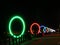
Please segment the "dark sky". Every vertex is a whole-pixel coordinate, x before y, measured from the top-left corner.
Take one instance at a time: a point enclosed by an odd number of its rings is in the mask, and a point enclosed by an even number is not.
[[[58,28],[58,24],[60,23],[59,19],[60,21],[60,8],[23,8],[11,7],[12,8],[8,7],[4,7],[6,8],[2,8],[0,14],[0,27],[2,28],[0,28],[3,33],[4,31],[8,30],[8,23],[11,17],[15,15],[12,14],[20,14],[18,15],[22,16],[26,23],[27,30],[29,30],[30,25],[34,22],[36,22],[42,25],[46,25],[46,26],[56,29],[54,28]]]

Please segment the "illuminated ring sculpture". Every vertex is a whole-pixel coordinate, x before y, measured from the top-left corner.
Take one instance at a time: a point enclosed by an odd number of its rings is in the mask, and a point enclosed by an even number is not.
[[[33,23],[32,25],[31,23],[30,30],[31,34],[34,34],[32,30],[32,27],[35,25],[37,25],[39,29],[37,34],[41,33],[40,32],[40,25],[37,23]]]
[[[9,27],[8,25],[10,35],[14,37],[14,38],[18,38],[22,36],[24,34],[25,30],[25,23],[23,19],[21,19],[23,18],[19,16],[15,16],[12,18],[11,19],[9,23]],[[11,29],[11,25],[14,19],[19,19],[22,23],[23,26],[22,33],[17,36],[13,34],[12,30]]]
[[[48,28],[43,25],[41,25],[40,28],[44,27],[43,30],[44,34],[46,32],[46,28]]]
[[[49,28],[47,26],[46,32],[48,33]]]

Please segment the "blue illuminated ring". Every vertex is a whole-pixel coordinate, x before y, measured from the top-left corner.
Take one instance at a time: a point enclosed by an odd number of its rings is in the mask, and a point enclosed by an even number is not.
[[[46,28],[48,28],[43,25],[41,25],[40,28],[44,27],[43,31],[45,34],[46,30]]]

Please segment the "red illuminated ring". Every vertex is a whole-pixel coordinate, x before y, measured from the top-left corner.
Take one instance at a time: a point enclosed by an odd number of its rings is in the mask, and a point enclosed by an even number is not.
[[[37,23],[33,23],[32,25],[31,23],[30,30],[31,34],[34,34],[32,30],[33,25],[37,25],[39,29],[37,34],[41,33],[40,32],[40,25]]]

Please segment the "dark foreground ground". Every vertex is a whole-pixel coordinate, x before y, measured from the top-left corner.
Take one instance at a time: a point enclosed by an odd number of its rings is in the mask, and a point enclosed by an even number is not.
[[[18,39],[16,43],[16,39],[10,39],[10,41],[9,41],[9,38],[7,39],[7,41],[5,40],[5,41],[3,41],[0,43],[0,45],[60,45],[60,33],[45,34],[43,37],[39,37],[39,38],[34,38],[32,40],[27,40],[27,41],[25,39],[22,38],[22,40],[20,40]],[[23,41],[22,40],[23,40]],[[25,41],[24,40],[25,40]]]
[[[22,43],[21,45],[60,45],[60,34],[49,34],[47,35],[43,36],[45,37],[36,38],[32,40]]]

